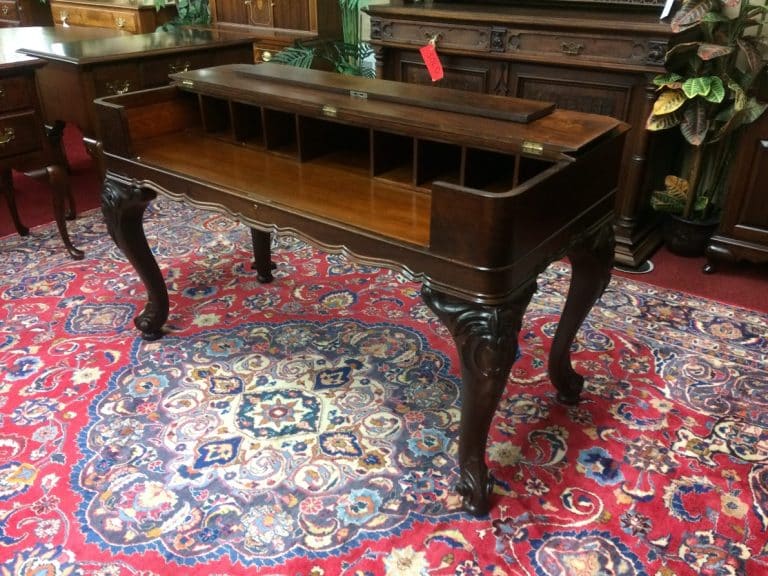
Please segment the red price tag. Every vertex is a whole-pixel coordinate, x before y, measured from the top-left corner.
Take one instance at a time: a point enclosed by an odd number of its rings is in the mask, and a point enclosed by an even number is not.
[[[438,55],[434,43],[430,43],[420,48],[420,53],[430,75],[432,81],[434,82],[443,78],[444,74],[443,68]]]

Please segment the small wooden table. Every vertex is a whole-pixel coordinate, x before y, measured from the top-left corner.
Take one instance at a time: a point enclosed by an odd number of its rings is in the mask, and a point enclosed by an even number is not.
[[[16,230],[22,235],[28,234],[28,230],[22,223],[16,208],[11,170],[15,169],[48,181],[53,190],[54,217],[59,231],[68,252],[73,258],[81,259],[84,253],[72,244],[66,226],[65,217],[74,217],[75,208],[69,185],[63,152],[60,140],[62,134],[46,134],[43,122],[43,116],[34,75],[45,65],[45,61],[16,52],[18,46],[43,44],[49,45],[86,38],[103,37],[108,33],[101,30],[58,30],[52,27],[0,28],[0,189],[9,207]]]
[[[210,28],[181,27],[165,32],[117,35],[114,29],[109,37],[93,38],[62,42],[56,32],[19,45],[19,52],[47,61],[47,66],[39,70],[37,76],[46,122],[53,132],[61,132],[66,121],[77,125],[83,134],[86,147],[100,165],[99,134],[93,103],[95,98],[169,84],[168,75],[175,72],[222,64],[253,61],[253,35]]]
[[[96,102],[108,170],[101,203],[110,234],[136,270],[148,291],[148,303],[134,322],[146,339],[160,338],[170,309],[166,285],[144,234],[142,219],[145,208],[158,193],[203,207],[222,209],[254,228],[256,270],[261,281],[271,281],[270,232],[288,229],[328,250],[399,270],[423,284],[422,297],[453,334],[462,368],[463,392],[459,441],[460,491],[467,511],[481,515],[488,511],[491,483],[485,461],[485,447],[490,424],[516,355],[523,313],[536,288],[536,277],[554,259],[568,253],[574,274],[551,350],[548,372],[562,402],[576,403],[583,386],[583,377],[572,369],[569,350],[580,324],[609,281],[613,256],[613,206],[626,124],[608,117],[553,109],[551,104],[385,81],[357,78],[272,64],[223,66],[173,75],[174,86],[102,99]]]

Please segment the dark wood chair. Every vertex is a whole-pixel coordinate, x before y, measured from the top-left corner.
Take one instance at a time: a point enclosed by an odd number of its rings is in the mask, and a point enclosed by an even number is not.
[[[76,210],[74,198],[70,187],[66,170],[56,165],[32,172],[26,174],[36,179],[44,179],[52,186],[52,199],[54,218],[61,237],[68,252],[72,258],[78,260],[84,258],[84,252],[74,246],[69,236],[65,220],[73,220],[76,216]],[[7,167],[0,170],[0,192],[5,198],[15,229],[19,235],[26,237],[29,233],[29,229],[21,221],[16,203],[12,169]]]

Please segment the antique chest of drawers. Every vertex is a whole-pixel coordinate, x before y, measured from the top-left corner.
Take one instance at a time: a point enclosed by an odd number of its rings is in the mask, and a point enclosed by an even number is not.
[[[67,0],[63,1],[53,0],[49,6],[56,26],[76,26],[108,28],[134,33],[143,33],[154,32],[158,27],[172,19],[177,14],[175,4],[166,4],[158,9],[152,0]]]

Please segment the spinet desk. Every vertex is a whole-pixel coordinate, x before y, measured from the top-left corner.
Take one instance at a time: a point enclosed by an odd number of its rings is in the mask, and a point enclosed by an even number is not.
[[[144,234],[142,220],[146,205],[159,194],[199,206],[227,211],[254,229],[255,266],[262,282],[271,280],[270,233],[281,231],[293,232],[330,252],[341,252],[357,260],[397,269],[422,284],[422,297],[452,333],[462,365],[463,392],[459,447],[460,480],[458,488],[468,512],[481,515],[489,510],[490,477],[484,460],[489,426],[515,357],[523,313],[535,290],[537,275],[553,260],[567,254],[572,262],[571,286],[550,353],[548,372],[562,402],[577,403],[584,379],[572,369],[569,350],[579,326],[609,281],[613,255],[612,209],[626,125],[612,118],[555,109],[550,104],[378,80],[370,80],[270,64],[225,66],[172,74],[172,86],[100,99],[96,103],[107,171],[101,204],[111,236],[135,268],[148,291],[148,302],[134,322],[146,340],[160,338],[169,311],[168,290]]]

